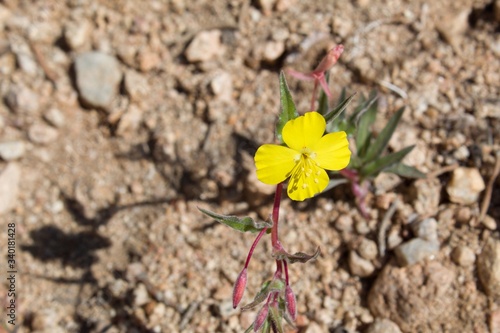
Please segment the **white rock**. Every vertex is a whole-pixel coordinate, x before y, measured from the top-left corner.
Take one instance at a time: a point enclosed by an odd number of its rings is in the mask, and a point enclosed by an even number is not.
[[[488,295],[495,297],[500,297],[500,241],[490,238],[487,242],[478,258],[477,263],[478,272],[479,278]]]
[[[439,244],[432,242],[419,238],[415,238],[402,244],[395,249],[395,253],[399,264],[402,266],[412,265],[418,262],[428,258],[432,258],[439,250]]]
[[[52,142],[56,140],[58,136],[58,131],[50,126],[42,124],[35,124],[29,127],[28,133],[28,137],[33,143],[42,144],[47,144]]]
[[[187,48],[185,54],[188,61],[192,63],[195,62],[201,62],[210,60],[224,53],[224,49],[221,40],[221,30],[211,30],[209,31],[202,31],[197,34]]]
[[[355,251],[351,251],[349,255],[349,262],[348,260],[350,270],[352,274],[361,277],[365,277],[369,276],[374,272],[375,268],[373,264],[368,260],[361,258]]]
[[[64,115],[59,109],[55,108],[52,108],[45,112],[43,116],[45,120],[55,127],[60,128],[65,125],[65,119]]]
[[[12,141],[8,142],[4,142],[0,143],[0,158],[1,158],[5,161],[9,161],[18,159],[24,155],[25,149],[25,145],[23,141]]]
[[[150,86],[148,82],[146,77],[135,71],[131,70],[126,72],[125,76],[124,83],[125,90],[132,101],[138,101],[143,98],[148,94],[150,90]]]
[[[377,257],[378,253],[377,244],[372,240],[365,238],[363,238],[358,248],[357,247],[357,251],[360,255],[362,257],[367,260],[373,260]]]
[[[19,183],[21,176],[21,171],[18,165],[14,163],[9,163],[6,168],[0,171],[0,215],[10,211],[11,209],[15,207],[18,194],[19,190]]]
[[[484,190],[485,184],[477,168],[471,168],[459,167],[453,171],[452,177],[446,188],[451,201],[460,204],[469,205],[477,202],[480,192]]]
[[[66,25],[64,29],[64,36],[65,40],[68,45],[72,50],[76,50],[80,48],[86,44],[89,40],[91,29],[91,25],[89,21],[85,20],[80,20],[77,22],[71,22]]]
[[[230,73],[225,72],[221,72],[214,77],[210,83],[210,87],[213,93],[222,100],[230,100],[233,92],[233,86],[232,77]]]
[[[416,236],[425,240],[436,243],[438,242],[437,225],[437,221],[433,218],[428,218],[423,220],[415,222],[411,225],[413,231]]]
[[[283,41],[267,41],[263,47],[262,59],[267,62],[273,62],[277,60],[284,52],[285,48],[285,45]]]
[[[465,246],[458,246],[452,251],[451,256],[452,260],[457,264],[464,267],[472,265],[475,261],[476,257],[474,253],[469,247]]]
[[[6,97],[6,103],[14,112],[19,113],[28,113],[32,114],[37,112],[39,108],[39,98],[37,94],[28,88],[22,86],[18,86],[12,88],[9,92]]]

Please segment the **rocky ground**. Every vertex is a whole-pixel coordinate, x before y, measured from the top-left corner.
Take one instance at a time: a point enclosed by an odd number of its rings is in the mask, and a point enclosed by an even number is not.
[[[17,321],[15,328],[2,318],[2,332],[241,332],[253,322],[255,311],[232,310],[231,292],[254,236],[232,232],[199,213],[197,206],[223,213],[267,217],[272,207],[273,188],[256,181],[252,157],[259,144],[273,142],[273,129],[279,109],[278,72],[284,67],[310,71],[331,46],[342,42],[346,48],[338,63],[330,72],[330,87],[336,97],[345,86],[348,92],[366,93],[375,88],[380,92],[380,115],[373,129],[378,132],[397,108],[407,106],[401,125],[390,143],[391,151],[417,144],[405,161],[428,175],[415,182],[384,173],[373,181],[369,220],[361,218],[347,184],[300,205],[283,200],[281,242],[291,251],[312,252],[319,245],[323,254],[313,263],[291,265],[290,279],[298,301],[297,329],[287,332],[500,332],[500,180],[494,176],[500,157],[500,4],[499,0],[387,1],[303,1],[293,0],[217,1],[0,0],[0,215],[3,275],[8,223],[16,223]],[[245,303],[274,272],[268,241],[260,243],[250,267]],[[307,111],[313,86],[287,78],[299,110]],[[0,297],[8,303],[8,283],[2,278]]]

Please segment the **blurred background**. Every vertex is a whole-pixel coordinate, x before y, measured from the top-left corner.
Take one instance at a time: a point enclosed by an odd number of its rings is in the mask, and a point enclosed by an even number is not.
[[[417,145],[404,162],[427,174],[425,179],[411,180],[384,172],[371,182],[368,220],[360,216],[348,185],[343,185],[304,203],[293,203],[285,197],[281,208],[281,241],[290,252],[312,252],[320,245],[323,254],[313,263],[291,265],[290,278],[298,301],[297,329],[287,328],[287,332],[500,332],[500,244],[499,240],[500,198],[499,180],[494,178],[500,144],[500,0],[459,0],[425,1],[383,0],[332,1],[266,0],[162,1],[2,0],[0,6],[0,241],[6,254],[7,223],[16,223],[17,259],[17,324],[14,328],[2,319],[1,332],[243,332],[253,321],[257,312],[232,310],[232,287],[255,236],[233,232],[199,213],[197,206],[222,213],[266,219],[271,211],[274,189],[257,181],[252,157],[259,145],[274,141],[274,128],[280,108],[278,74],[284,68],[310,72],[333,45],[344,44],[345,51],[330,72],[330,88],[336,100],[343,88],[358,95],[346,113],[352,112],[359,95],[378,90],[379,113],[373,129],[377,134],[400,106],[407,109],[388,147],[391,152],[413,144]],[[243,304],[251,301],[261,285],[275,271],[268,238],[257,249],[249,268],[249,280]],[[308,111],[313,84],[286,77],[299,112]],[[0,285],[1,304],[8,304],[6,279]]]

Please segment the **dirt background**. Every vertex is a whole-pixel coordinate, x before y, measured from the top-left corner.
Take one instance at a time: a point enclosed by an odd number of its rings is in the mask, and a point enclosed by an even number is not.
[[[375,88],[380,92],[380,115],[374,127],[376,133],[399,106],[408,107],[390,145],[391,151],[417,144],[405,161],[430,176],[417,182],[383,174],[372,183],[371,218],[365,221],[357,210],[349,186],[339,187],[304,203],[282,202],[281,240],[290,252],[312,252],[320,245],[323,254],[314,263],[291,265],[290,277],[298,302],[297,332],[500,332],[500,252],[499,245],[500,196],[499,181],[491,183],[492,197],[486,218],[480,222],[480,209],[500,148],[500,2],[480,0],[405,1],[401,0],[315,1],[281,0],[237,1],[52,1],[0,0],[0,144],[0,173],[0,216],[2,252],[6,253],[7,223],[16,223],[17,259],[17,326],[8,325],[2,313],[2,332],[241,332],[252,323],[256,312],[231,309],[232,286],[255,236],[233,232],[198,213],[197,206],[223,213],[267,218],[271,210],[273,187],[259,184],[254,175],[253,155],[259,144],[271,142],[279,106],[278,72],[286,67],[309,72],[332,45],[343,43],[346,50],[330,73],[330,88],[336,97],[344,86],[349,93],[367,93]],[[249,281],[243,302],[249,302],[260,286],[274,271],[269,239],[261,242],[249,267]],[[298,109],[307,112],[313,85],[287,78]],[[91,50],[107,55],[90,63],[77,60]],[[85,74],[96,75],[101,79],[90,83],[90,92],[84,92]],[[1,304],[8,301],[5,279],[0,286]],[[395,210],[390,220],[381,223],[392,205]],[[6,271],[2,254],[2,275]]]

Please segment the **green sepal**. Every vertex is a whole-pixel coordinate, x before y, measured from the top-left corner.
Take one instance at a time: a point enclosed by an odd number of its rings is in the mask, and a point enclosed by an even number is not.
[[[391,166],[396,163],[400,162],[416,145],[412,145],[401,150],[384,156],[363,166],[360,171],[360,174],[364,177],[373,177],[377,175],[381,171]]]
[[[221,215],[201,208],[197,207],[201,212],[217,221],[234,229],[241,232],[250,232],[254,233],[259,232],[263,229],[272,227],[272,223],[266,222],[255,222],[252,218],[248,216],[241,218],[234,216]]]
[[[269,316],[272,322],[272,324],[278,333],[283,333],[282,318],[282,312],[275,306],[270,306],[269,310]]]
[[[261,329],[261,332],[264,333],[271,333],[271,326],[268,319],[267,321],[266,319],[266,321],[263,325]]]
[[[284,281],[280,279],[273,279],[275,280],[265,282],[262,286],[261,289],[254,298],[254,299],[251,303],[247,304],[240,309],[243,311],[248,310],[253,308],[257,306],[265,300],[267,299],[268,295],[272,292],[281,292],[286,286]]]
[[[281,71],[279,76],[280,90],[281,110],[276,127],[276,136],[280,143],[283,143],[282,132],[283,128],[287,122],[298,117],[299,116],[297,111],[287,84],[285,76],[283,71]]]
[[[278,251],[274,251],[272,255],[276,260],[286,260],[291,264],[299,262],[301,263],[305,263],[311,260],[313,260],[317,258],[321,252],[319,246],[312,255],[305,254],[307,253],[298,252],[294,254],[290,254],[283,250]]]
[[[396,174],[403,177],[410,178],[424,178],[427,176],[426,175],[417,169],[411,166],[409,166],[403,163],[396,163],[391,166],[385,169],[384,168],[384,172],[387,172]]]
[[[387,124],[374,141],[370,145],[367,150],[366,154],[362,160],[366,163],[372,161],[380,155],[386,147],[395,130],[404,110],[404,107],[402,107],[391,117]]]

